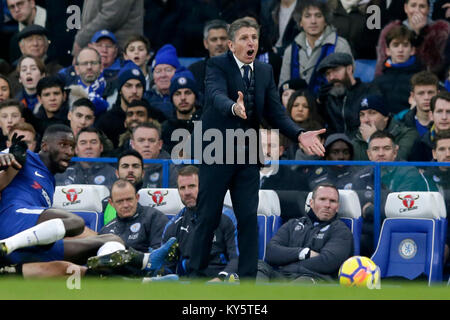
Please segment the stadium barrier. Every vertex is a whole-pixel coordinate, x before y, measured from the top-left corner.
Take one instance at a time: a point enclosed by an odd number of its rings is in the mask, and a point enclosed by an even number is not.
[[[450,162],[382,162],[360,161],[341,161],[319,160],[281,160],[277,161],[267,161],[266,164],[273,165],[306,166],[334,166],[338,165],[349,166],[368,166],[374,168],[374,244],[378,243],[379,235],[380,237],[381,221],[381,168],[388,166],[419,167],[439,167],[446,166],[450,167]],[[162,173],[163,175],[162,188],[169,188],[169,164],[192,164],[196,161],[188,160],[154,159],[145,159],[143,164],[158,163],[162,165]],[[71,159],[74,162],[93,162],[110,163],[114,164],[117,163],[117,158],[82,158],[76,157]]]

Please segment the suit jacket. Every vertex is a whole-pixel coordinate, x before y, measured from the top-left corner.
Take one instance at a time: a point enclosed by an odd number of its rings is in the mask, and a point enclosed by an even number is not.
[[[254,61],[255,95],[254,110],[255,116],[253,120],[243,120],[232,114],[232,106],[238,98],[238,91],[245,92],[245,87],[240,70],[233,56],[232,52],[229,51],[222,55],[208,59],[205,83],[205,96],[206,101],[202,118],[202,127],[203,131],[210,129],[218,129],[225,136],[226,129],[244,129],[245,126],[258,130],[260,125],[265,121],[273,128],[280,129],[281,133],[296,142],[299,134],[304,130],[299,127],[290,119],[281,103],[280,97],[274,81],[272,67],[268,64],[256,60]],[[252,121],[246,124],[245,121]]]

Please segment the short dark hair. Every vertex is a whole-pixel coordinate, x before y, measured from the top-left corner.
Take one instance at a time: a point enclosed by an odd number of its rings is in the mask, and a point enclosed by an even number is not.
[[[300,23],[304,11],[311,7],[317,8],[321,11],[323,16],[324,16],[326,24],[329,25],[331,20],[331,12],[329,6],[327,2],[322,0],[302,0],[299,4],[295,9],[292,16],[294,20],[298,23]]]
[[[180,168],[177,173],[177,178],[180,176],[185,176],[198,175],[199,173],[199,168],[193,165],[187,165]]]
[[[338,200],[339,198],[339,191],[337,187],[334,184],[326,182],[324,182],[315,186],[312,191],[312,199],[315,199],[317,191],[320,187],[325,187],[335,189],[338,195]]]
[[[8,87],[10,93],[8,98],[12,98],[14,97],[13,88],[11,85],[11,83],[7,76],[6,76],[2,74],[0,74],[0,79],[2,79],[7,83]],[[0,61],[1,63],[1,58]]]
[[[415,86],[421,86],[432,85],[436,87],[437,90],[439,87],[439,78],[433,73],[429,71],[421,71],[417,73],[416,73],[412,76],[410,81],[411,85],[411,90],[413,91]]]
[[[415,35],[413,31],[409,29],[404,25],[396,25],[391,29],[387,32],[385,36],[386,46],[389,47],[390,43],[395,39],[403,40],[407,40],[412,47],[415,39]]]
[[[143,35],[137,34],[133,34],[128,37],[125,44],[123,48],[123,52],[127,52],[126,51],[128,47],[132,42],[136,42],[139,41],[144,43],[148,54],[149,52],[150,54],[151,46],[149,39]]]
[[[36,89],[38,94],[36,95],[41,96],[43,90],[48,88],[59,87],[64,94],[64,84],[62,80],[59,77],[55,76],[47,76],[42,78],[38,81]]]
[[[372,134],[369,139],[369,145],[371,141],[375,139],[389,138],[395,146],[395,138],[390,132],[382,130],[378,130]]]
[[[432,148],[435,150],[437,146],[437,142],[441,140],[443,140],[450,139],[450,128],[449,130],[445,130],[438,133],[437,132],[432,142]]]
[[[88,108],[95,113],[95,106],[93,102],[87,98],[81,98],[72,103],[70,110],[71,112],[75,111],[78,107],[86,107]]]
[[[135,150],[133,149],[129,149],[124,151],[118,156],[117,167],[118,168],[119,168],[119,164],[122,158],[126,157],[127,156],[133,156],[139,159],[141,163],[141,164],[143,168],[144,163],[143,162],[143,158],[141,154]]]
[[[210,30],[215,29],[224,29],[226,32],[228,28],[228,24],[226,21],[219,19],[214,19],[205,23],[203,30],[203,38],[206,39],[208,38],[209,32]]]
[[[8,99],[1,102],[0,103],[0,110],[7,107],[17,107],[22,115],[25,108],[25,107],[23,104],[23,103],[16,99]]]
[[[235,36],[236,32],[242,28],[246,27],[251,28],[255,28],[259,36],[260,26],[254,20],[250,19],[244,17],[244,18],[237,19],[232,22],[228,29],[228,36],[231,41],[234,41]]]
[[[64,133],[69,133],[73,134],[73,133],[70,127],[66,125],[62,124],[54,124],[49,126],[48,126],[44,132],[42,139],[42,141],[47,141],[50,137],[54,137],[56,134],[61,132]]]
[[[101,143],[103,144],[102,138],[102,134],[101,130],[93,126],[89,126],[89,127],[82,128],[78,133],[76,137],[76,143],[78,143],[79,138],[81,134],[86,132],[91,133],[96,133],[98,136]]]
[[[430,108],[432,112],[434,112],[437,100],[440,99],[450,102],[450,92],[446,91],[447,90],[443,90],[441,91],[440,91],[431,99],[430,104]]]

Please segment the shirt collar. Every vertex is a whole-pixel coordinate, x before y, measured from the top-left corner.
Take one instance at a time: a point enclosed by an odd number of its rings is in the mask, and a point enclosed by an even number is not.
[[[239,68],[240,71],[241,69],[241,68],[246,64],[242,62],[233,54],[233,56]],[[251,66],[250,67],[253,72],[254,70],[254,62],[251,63],[247,65]]]

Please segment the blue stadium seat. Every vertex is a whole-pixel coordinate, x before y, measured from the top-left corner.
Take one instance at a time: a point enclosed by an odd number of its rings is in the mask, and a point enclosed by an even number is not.
[[[200,60],[205,59],[202,57],[179,57],[178,59],[181,65],[187,68],[192,64]]]
[[[412,280],[423,274],[427,276],[429,285],[443,280],[443,248],[445,239],[441,233],[445,230],[441,223],[440,210],[434,194],[430,192],[401,192],[399,193],[389,193],[385,207],[386,218],[383,223],[377,247],[371,259],[380,267],[381,277],[402,277]]]
[[[97,232],[102,228],[104,224],[104,220],[103,213],[101,212],[92,211],[84,210],[78,210],[76,211],[70,211],[73,213],[81,217],[85,222],[86,227],[87,227]]]
[[[356,78],[360,78],[362,82],[369,82],[373,81],[375,73],[376,60],[362,59],[359,59],[355,60],[355,68],[354,77]]]

